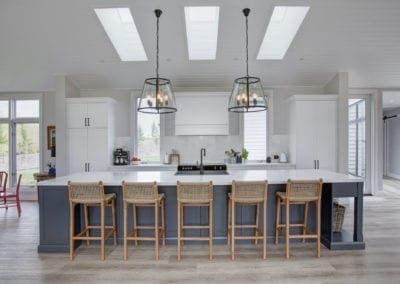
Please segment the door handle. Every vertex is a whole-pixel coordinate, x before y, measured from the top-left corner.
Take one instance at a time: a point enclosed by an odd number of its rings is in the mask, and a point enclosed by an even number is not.
[[[317,167],[319,170],[319,160],[317,160]]]
[[[316,169],[316,160],[314,160],[314,169]]]
[[[88,125],[86,126],[90,126],[90,118],[86,118],[88,119]]]
[[[87,126],[87,118],[85,116],[84,121],[84,126]]]
[[[88,163],[88,172],[90,172],[90,163]]]
[[[85,163],[85,170],[84,170],[86,173],[87,169],[87,163]]]

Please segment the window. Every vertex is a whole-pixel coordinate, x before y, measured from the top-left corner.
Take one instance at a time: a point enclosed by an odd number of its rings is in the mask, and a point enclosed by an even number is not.
[[[265,160],[267,155],[267,114],[266,110],[261,112],[254,112],[244,113],[243,126],[244,124],[244,147],[249,153],[248,160]]]
[[[16,96],[17,100],[11,95],[8,100],[0,100],[0,169],[9,172],[9,181],[11,186],[15,184],[19,174],[22,174],[21,185],[35,185],[33,173],[40,171],[40,99],[20,99]]]
[[[356,176],[365,177],[366,173],[366,143],[365,126],[366,120],[365,113],[366,105],[364,99],[350,99],[349,102],[349,168],[349,173]]]
[[[150,114],[145,113],[137,112],[136,137],[136,155],[140,158],[142,162],[160,162],[160,115]],[[137,106],[139,103],[139,97],[137,100]]]

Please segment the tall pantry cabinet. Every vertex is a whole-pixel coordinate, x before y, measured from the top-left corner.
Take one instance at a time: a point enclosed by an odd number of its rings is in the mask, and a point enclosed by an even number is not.
[[[337,115],[337,95],[295,95],[289,98],[290,122],[290,155],[292,162],[296,164],[296,169],[321,169],[333,171],[337,171]]]
[[[106,171],[112,162],[112,153],[114,141],[114,108],[115,100],[108,98],[69,98],[67,101],[67,137],[68,165],[69,173],[97,171]]]

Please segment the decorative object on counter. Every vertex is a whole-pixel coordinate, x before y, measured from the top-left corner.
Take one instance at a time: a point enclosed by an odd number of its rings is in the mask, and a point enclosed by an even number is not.
[[[242,10],[246,20],[246,76],[235,79],[233,89],[229,101],[228,110],[232,112],[251,112],[264,111],[268,109],[268,105],[267,98],[264,94],[262,85],[259,77],[253,77],[249,76],[248,57],[248,16],[250,12],[250,8],[246,8]]]
[[[125,151],[121,148],[118,148],[114,151],[113,156],[113,164],[118,166],[121,165],[128,165],[130,160],[130,156],[129,151]]]
[[[139,157],[133,156],[131,160],[131,164],[134,165],[139,165],[141,163],[141,159]]]
[[[266,163],[271,163],[271,157],[268,156],[266,159]]]
[[[274,163],[278,163],[279,161],[280,156],[277,154],[273,154],[273,161]]]
[[[282,163],[286,163],[288,162],[287,155],[286,153],[281,153],[279,157],[279,162]]]
[[[54,177],[56,176],[56,170],[55,165],[54,165],[50,162],[46,165],[49,167],[48,174],[49,176]]]
[[[168,164],[172,164],[174,160],[176,161],[179,166],[180,164],[180,154],[176,153],[172,153],[168,155]]]
[[[156,25],[156,78],[147,78],[144,85],[138,107],[137,111],[145,113],[157,114],[161,114],[172,113],[177,111],[175,99],[171,83],[169,79],[161,78],[159,76],[159,19],[162,13],[162,11],[157,8],[154,12],[157,18]]]
[[[225,151],[225,156],[226,154],[229,158],[227,162],[228,163],[235,164],[235,163],[237,164],[242,162],[242,157],[239,151],[237,151],[233,149],[229,150],[231,151]]]
[[[50,175],[49,173],[44,172],[42,173],[34,173],[33,176],[36,181],[37,182],[38,182],[42,181],[56,178],[56,177],[55,173],[54,175]]]

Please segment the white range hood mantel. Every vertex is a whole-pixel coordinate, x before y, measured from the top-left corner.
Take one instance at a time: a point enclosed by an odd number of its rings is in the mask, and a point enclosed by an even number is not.
[[[229,97],[229,93],[213,92],[184,92],[180,93],[176,93],[176,99],[178,110],[175,115],[175,135],[229,135],[229,114],[227,107]]]

